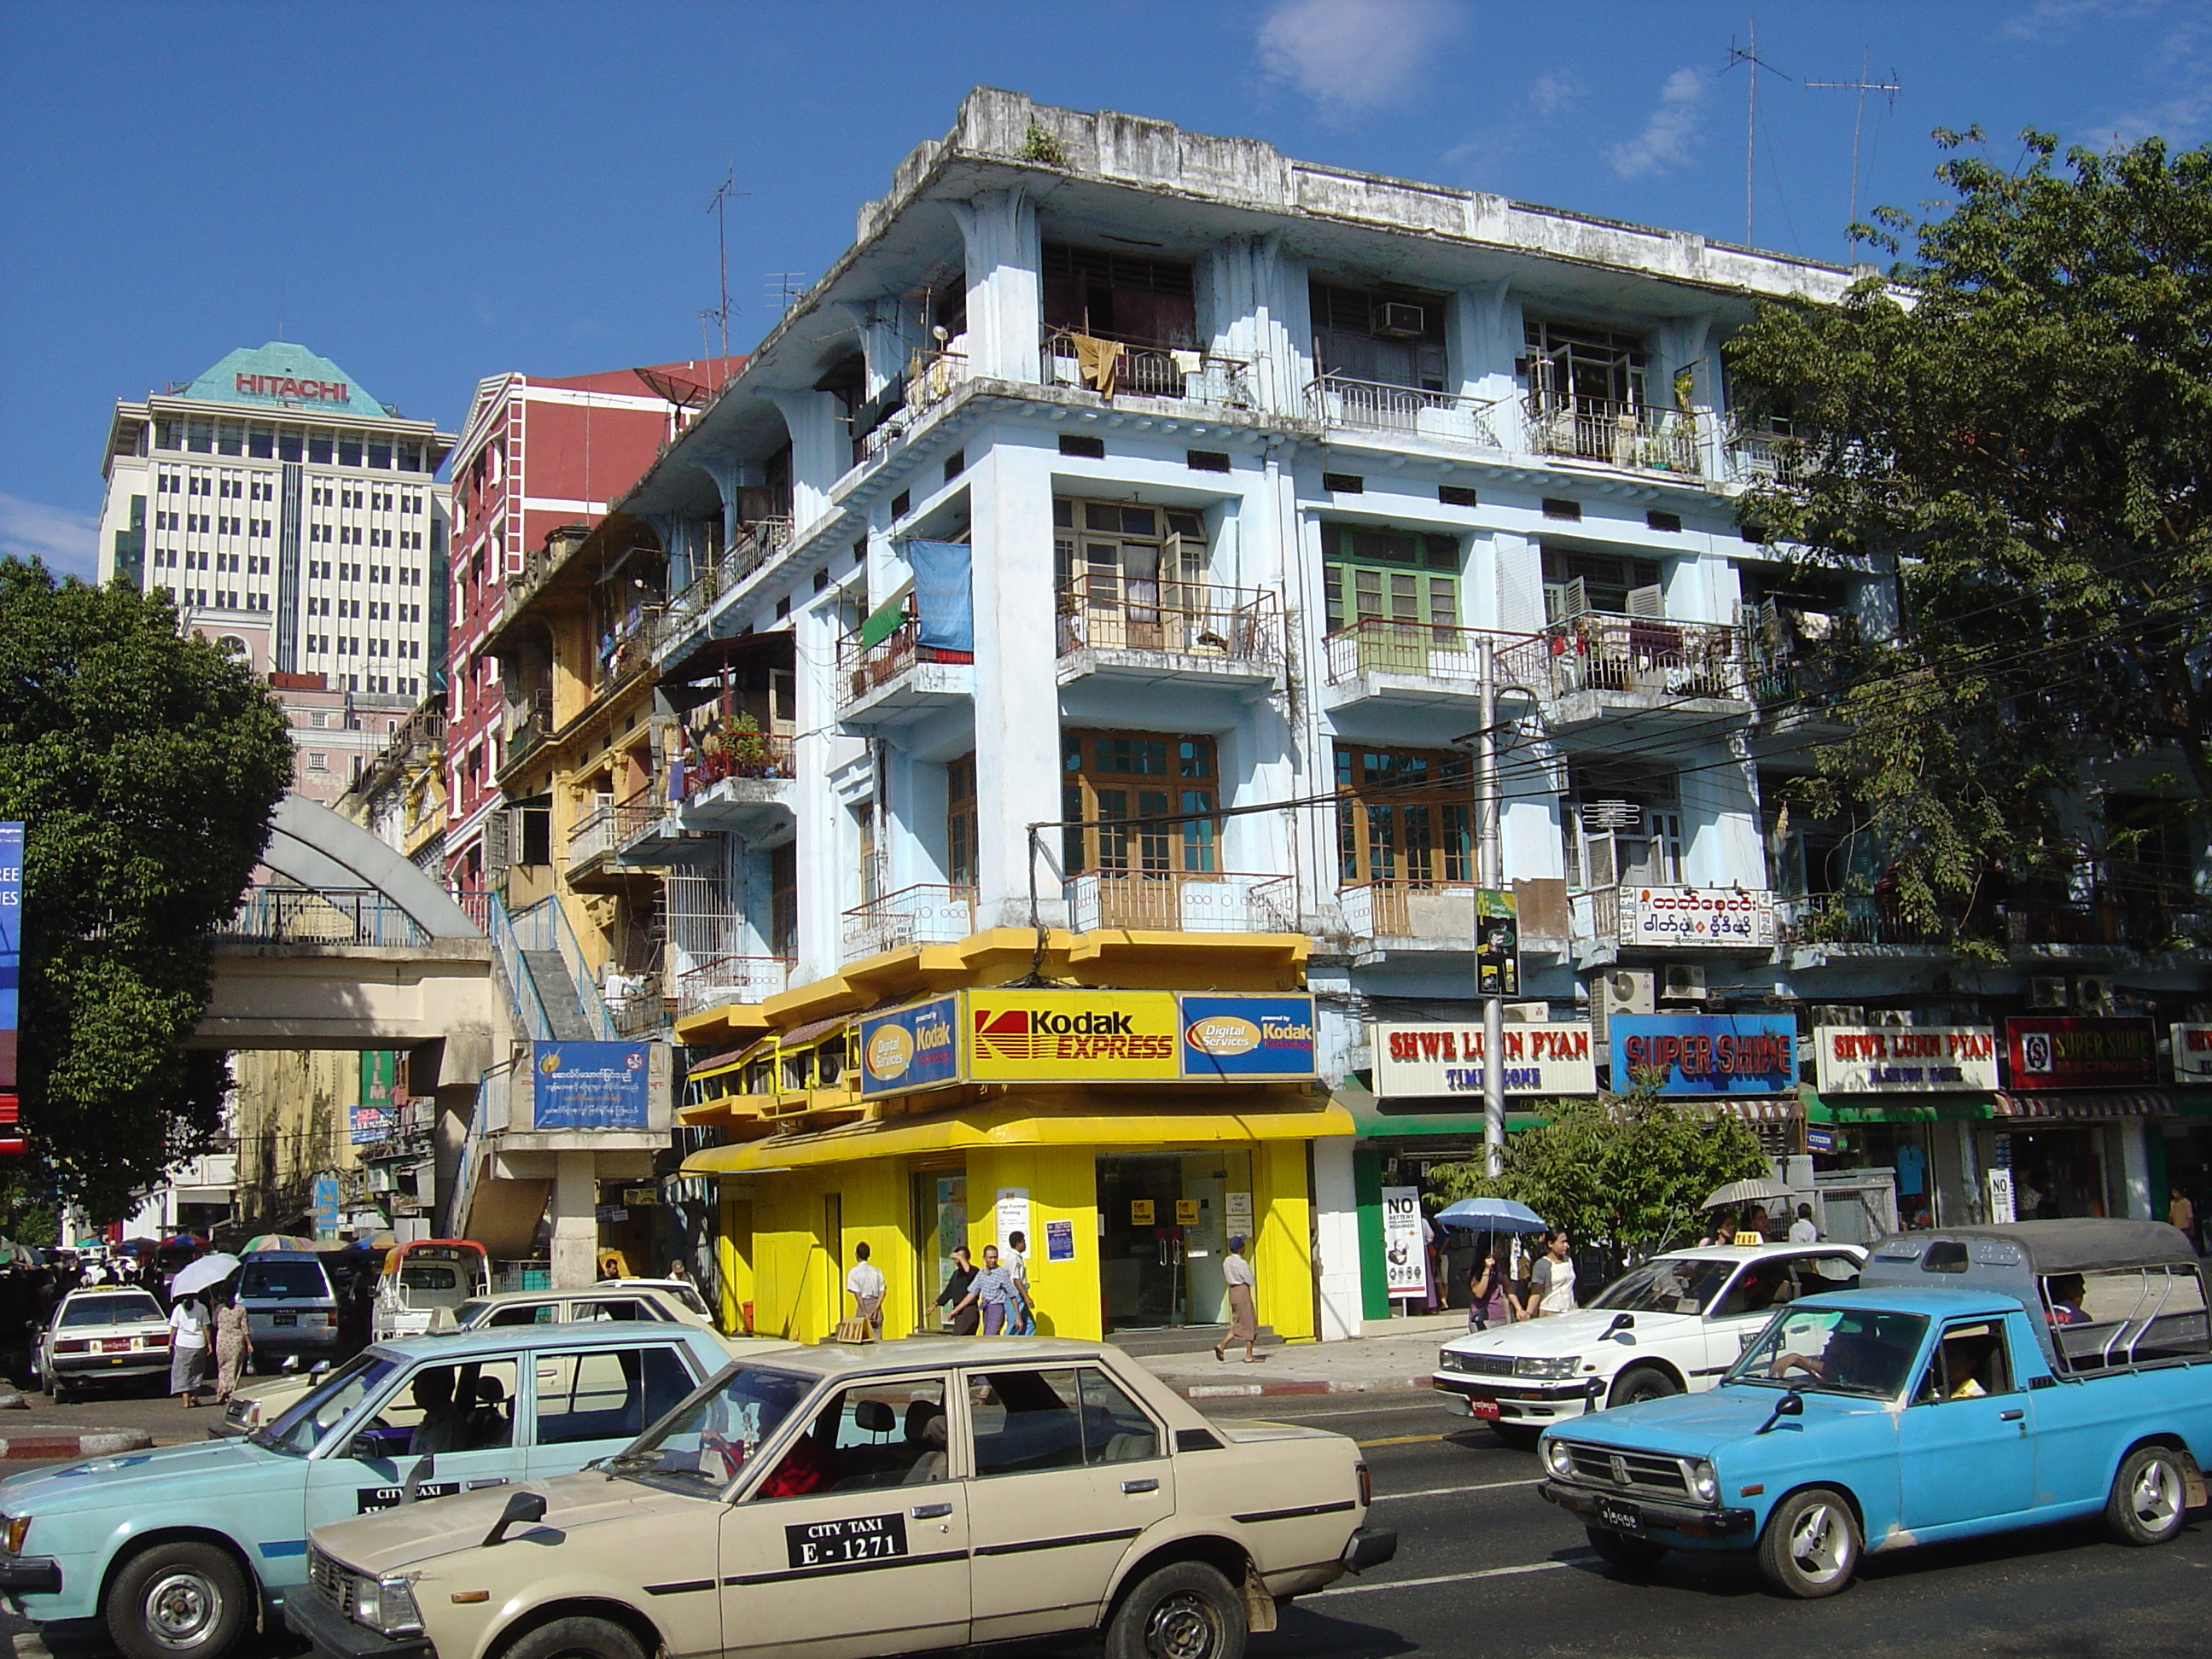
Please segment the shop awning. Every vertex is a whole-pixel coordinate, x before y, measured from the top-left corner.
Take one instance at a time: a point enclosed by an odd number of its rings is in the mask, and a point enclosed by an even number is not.
[[[939,1116],[848,1125],[807,1135],[781,1136],[702,1150],[686,1159],[680,1171],[684,1176],[738,1175],[878,1158],[994,1148],[1086,1146],[1168,1149],[1319,1139],[1356,1133],[1351,1115],[1334,1103],[1301,1109],[1081,1115],[1050,1112],[1019,1102],[975,1108]]]
[[[2069,1120],[2073,1121],[2175,1116],[2178,1106],[2167,1091],[2158,1090],[2140,1091],[2081,1091],[2031,1093],[1999,1092],[1992,1096],[1995,1119]]]
[[[1883,1123],[1921,1123],[1942,1121],[1983,1121],[1992,1115],[1991,1097],[1984,1093],[1950,1095],[1917,1094],[1823,1096],[1809,1085],[1801,1085],[1798,1093],[1810,1122],[1850,1124]]]

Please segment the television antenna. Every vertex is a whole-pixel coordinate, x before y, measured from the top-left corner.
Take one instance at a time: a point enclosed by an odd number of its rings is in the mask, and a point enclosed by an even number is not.
[[[726,204],[732,198],[750,196],[750,192],[737,190],[734,185],[734,164],[732,157],[726,166],[726,178],[713,194],[705,210],[716,216],[719,258],[719,306],[702,313],[702,350],[707,342],[703,325],[709,319],[720,320],[722,356],[729,356],[727,325],[732,308],[728,286],[726,216]]]
[[[805,273],[797,271],[767,272],[767,289],[769,298],[778,305],[779,313],[787,312],[806,289]]]
[[[1759,57],[1756,38],[1756,14],[1750,18],[1747,46],[1737,46],[1732,36],[1729,60],[1723,72],[1741,63],[1748,65],[1746,172],[1746,246],[1752,246],[1755,240],[1755,154],[1758,117],[1758,74],[1762,69],[1787,81],[1794,79]]]
[[[1860,177],[1861,137],[1867,93],[1884,93],[1889,108],[1893,111],[1895,96],[1902,88],[1893,68],[1884,82],[1873,82],[1867,78],[1870,48],[1863,48],[1861,78],[1853,82],[1808,81],[1803,84],[1809,88],[1856,90],[1858,96],[1854,126],[1848,236],[1854,252],[1860,240],[1857,231],[1859,218],[1857,207]]]

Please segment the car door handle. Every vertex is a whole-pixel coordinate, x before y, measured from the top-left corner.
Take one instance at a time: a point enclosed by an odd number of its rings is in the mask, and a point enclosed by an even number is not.
[[[1121,1481],[1121,1489],[1125,1494],[1136,1494],[1157,1492],[1160,1482],[1156,1479],[1146,1478]]]
[[[2021,1408],[2010,1408],[1999,1412],[1999,1420],[2006,1422],[2021,1421],[2024,1416],[2024,1411]]]
[[[911,1518],[921,1520],[945,1517],[951,1514],[952,1507],[948,1502],[914,1506],[909,1512]]]

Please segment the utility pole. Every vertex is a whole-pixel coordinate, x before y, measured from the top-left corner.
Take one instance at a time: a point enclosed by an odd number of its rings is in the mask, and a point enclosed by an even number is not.
[[[1477,641],[1480,729],[1476,734],[1477,893],[1474,896],[1474,973],[1483,1012],[1483,1061],[1484,1164],[1486,1175],[1494,1178],[1502,1173],[1505,1138],[1503,1052],[1503,984],[1485,990],[1481,969],[1481,890],[1502,888],[1499,781],[1498,769],[1498,684],[1494,642],[1485,634]]]
[[[1746,246],[1753,245],[1755,240],[1755,149],[1758,119],[1757,100],[1758,74],[1762,70],[1778,75],[1786,81],[1792,78],[1759,57],[1756,39],[1756,14],[1750,18],[1747,46],[1738,47],[1732,38],[1727,70],[1741,63],[1748,65],[1746,172]]]
[[[719,261],[719,306],[710,313],[702,313],[702,319],[709,315],[720,319],[722,356],[726,357],[729,353],[727,325],[732,308],[727,281],[727,258],[726,218],[726,202],[733,198],[749,196],[750,192],[737,191],[734,186],[734,166],[732,158],[726,166],[726,178],[714,193],[705,210],[714,213],[717,221]]]
[[[1855,117],[1848,226],[1850,247],[1855,251],[1859,239],[1856,234],[1862,129],[1867,92],[1882,92],[1893,112],[1895,94],[1902,88],[1893,68],[1884,82],[1871,82],[1867,77],[1870,47],[1863,48],[1862,74],[1858,81],[1847,82],[1808,81],[1803,84],[1809,88],[1855,90],[1858,93],[1856,113]]]

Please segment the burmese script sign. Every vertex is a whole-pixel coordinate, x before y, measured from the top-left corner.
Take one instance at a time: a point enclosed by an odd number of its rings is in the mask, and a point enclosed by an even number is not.
[[[1380,1098],[1481,1094],[1484,1088],[1483,1031],[1480,1024],[1377,1023],[1371,1027],[1373,1092]],[[1590,1028],[1587,1024],[1508,1024],[1502,1031],[1503,1086],[1506,1095],[1562,1096],[1593,1094],[1597,1087]]]
[[[1772,947],[1776,939],[1775,912],[1771,891],[1725,887],[1642,886],[1624,884],[1619,890],[1620,941],[1625,945],[1713,948]]]
[[[1998,1087],[1996,1034],[1992,1027],[1899,1026],[1864,1027],[1820,1026],[1815,1030],[1817,1089],[1823,1094],[1896,1094],[1994,1091]]]

